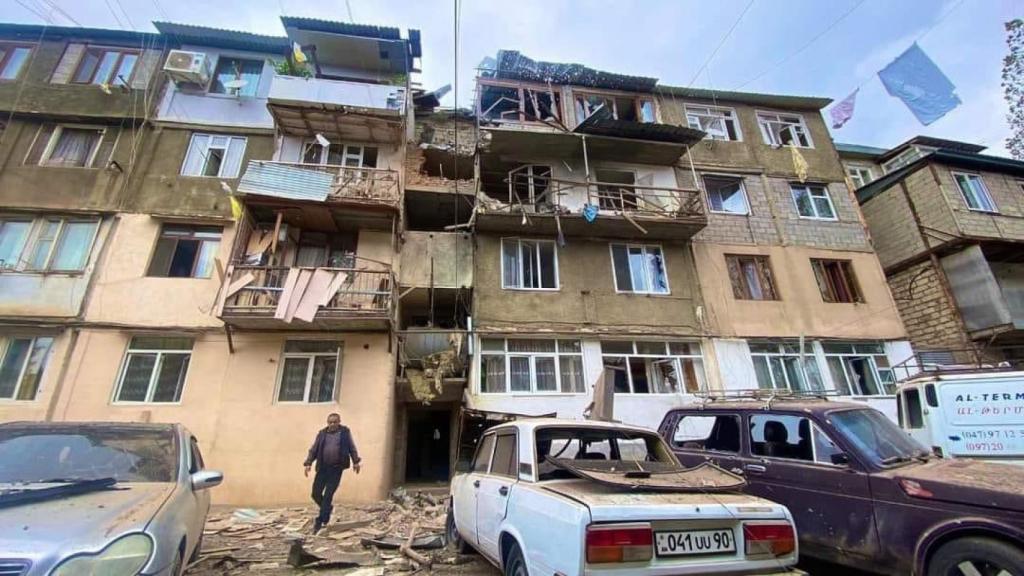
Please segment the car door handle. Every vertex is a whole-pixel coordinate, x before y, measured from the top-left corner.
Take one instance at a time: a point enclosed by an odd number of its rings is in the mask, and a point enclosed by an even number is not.
[[[758,474],[762,474],[766,472],[766,467],[761,465],[749,464],[744,467],[746,471]]]
[[[473,485],[475,488],[479,488],[480,486],[480,482],[479,480],[475,480],[473,483]]]
[[[508,487],[506,486],[501,486],[498,491],[501,496],[507,496],[509,491]]]
[[[737,467],[734,467],[729,470],[732,474],[742,475],[744,472],[741,468]]]

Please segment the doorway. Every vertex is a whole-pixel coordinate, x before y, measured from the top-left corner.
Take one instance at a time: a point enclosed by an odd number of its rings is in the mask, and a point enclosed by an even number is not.
[[[408,409],[406,462],[405,477],[407,483],[418,482],[447,482],[450,477],[451,421],[452,415],[450,410]]]

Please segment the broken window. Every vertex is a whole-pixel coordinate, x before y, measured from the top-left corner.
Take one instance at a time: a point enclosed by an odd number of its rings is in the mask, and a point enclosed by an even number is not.
[[[507,339],[497,338],[486,338],[481,340],[481,376],[480,387],[481,393],[552,393],[575,394],[585,392],[581,343],[577,340]]]
[[[748,215],[750,211],[742,178],[738,177],[718,176],[711,176],[703,176],[704,185],[707,193],[708,201],[711,211],[731,214]]]
[[[40,384],[41,379],[53,341],[53,337],[35,336],[0,336],[0,399],[28,401],[35,400]]]
[[[882,343],[876,342],[823,342],[822,345],[829,370],[836,388],[841,394],[858,396],[863,395],[879,395],[894,394],[896,385],[895,378]]]
[[[554,241],[505,238],[502,242],[502,288],[510,289],[558,290],[557,255]]]
[[[219,249],[222,232],[220,227],[178,225],[164,224],[148,269],[148,276],[156,277],[209,278],[213,269],[213,262]]]
[[[738,141],[742,140],[740,129],[735,110],[730,108],[711,106],[701,106],[686,104],[684,108],[688,127],[705,132],[707,138],[728,141]]]
[[[237,178],[239,174],[247,141],[246,137],[194,133],[184,160],[181,172],[182,176],[207,177]]]
[[[830,303],[846,303],[863,302],[855,277],[851,260],[844,260],[811,259],[811,263],[823,300]]]
[[[165,403],[176,403],[180,401],[191,357],[193,342],[191,338],[179,337],[137,336],[132,338],[125,356],[114,397],[116,402]]]
[[[653,98],[646,96],[622,95],[616,95],[574,91],[574,106],[577,125],[602,107],[611,111],[612,118],[625,121],[648,123],[652,123],[657,121],[655,104]]]
[[[554,121],[561,119],[561,97],[557,88],[537,86],[533,87],[497,85],[481,81],[479,85],[480,94],[479,107],[480,116],[485,119],[497,121],[534,122]]]
[[[632,171],[596,169],[598,205],[601,210],[634,211],[638,209],[639,202],[635,186],[636,182],[636,175]]]
[[[85,84],[127,85],[131,78],[139,54],[137,50],[130,50],[110,48],[88,47],[80,60],[76,71],[72,78],[72,83]]]
[[[827,189],[824,185],[791,183],[790,188],[799,216],[803,218],[830,220],[836,220],[834,207]]]
[[[802,354],[799,341],[750,341],[749,346],[759,388],[771,390],[777,389],[799,391],[822,391],[824,387],[816,358],[810,344],[806,344]]]
[[[764,112],[757,112],[757,119],[765,143],[774,146],[783,146],[792,144],[798,147],[809,148],[813,147],[807,128],[801,115]]]
[[[513,194],[521,205],[538,206],[551,206],[555,199],[548,193],[550,189],[552,170],[550,166],[536,165],[527,165],[510,172]]]
[[[611,248],[613,268],[616,289],[621,292],[668,294],[669,288],[666,268],[661,247],[654,245],[640,245],[612,244]]]
[[[285,345],[280,371],[277,401],[281,403],[289,402],[322,403],[334,402],[336,398],[336,386],[343,347],[341,342],[328,340],[289,340]]]
[[[705,378],[700,344],[696,342],[632,341],[601,341],[601,347],[607,385],[613,386],[615,393],[646,394],[666,394],[695,393],[705,389]]]
[[[727,268],[735,298],[743,300],[778,300],[768,256],[750,255],[725,255]]]
[[[299,241],[294,266],[306,267],[354,268],[355,264],[356,246],[356,234],[331,234],[302,231]]]

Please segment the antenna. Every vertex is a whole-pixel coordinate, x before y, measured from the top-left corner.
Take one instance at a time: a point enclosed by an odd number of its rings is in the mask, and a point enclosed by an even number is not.
[[[248,85],[248,80],[243,79],[239,78],[239,79],[230,80],[224,83],[225,88],[234,91],[234,95],[240,96],[241,89]]]

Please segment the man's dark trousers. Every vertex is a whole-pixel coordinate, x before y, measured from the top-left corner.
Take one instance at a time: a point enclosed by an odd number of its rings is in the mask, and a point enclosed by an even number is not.
[[[319,515],[316,519],[323,525],[328,524],[333,510],[332,500],[336,491],[339,486],[344,468],[340,465],[325,465],[318,468],[315,474],[312,490],[312,498],[319,507]]]

